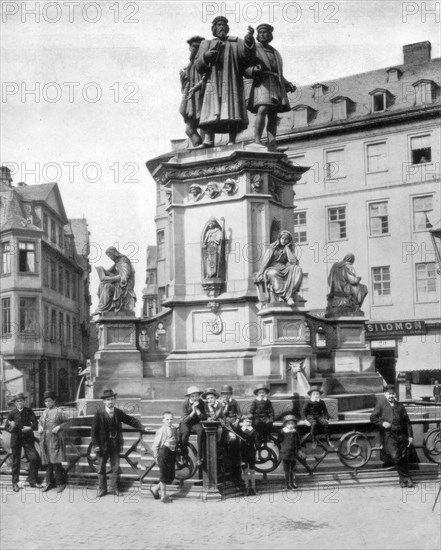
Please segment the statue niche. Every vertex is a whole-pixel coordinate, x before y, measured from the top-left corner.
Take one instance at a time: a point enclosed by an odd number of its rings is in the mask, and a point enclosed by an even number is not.
[[[223,290],[225,283],[226,272],[225,251],[225,241],[224,218],[221,219],[221,224],[215,217],[211,217],[207,222],[202,232],[201,243],[202,286],[209,297],[217,297]]]

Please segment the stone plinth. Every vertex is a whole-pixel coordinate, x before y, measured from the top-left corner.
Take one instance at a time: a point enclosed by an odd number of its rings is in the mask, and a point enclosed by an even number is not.
[[[141,354],[137,347],[136,335],[138,319],[130,313],[110,314],[103,314],[96,322],[98,335],[98,350],[95,354],[95,370],[93,380],[94,397],[98,399],[104,389],[111,388],[121,397],[140,397],[143,372],[142,367]]]
[[[269,304],[258,312],[261,336],[261,344],[258,348],[253,364],[253,375],[271,377],[285,382],[289,382],[287,374],[290,370],[290,362],[303,360],[311,356],[312,352],[309,342],[309,329],[306,324],[305,312],[281,302]]]
[[[216,498],[221,497],[218,489],[218,471],[217,462],[218,458],[217,447],[217,435],[220,424],[218,421],[206,421],[202,423],[204,430],[206,439],[205,458],[203,468],[203,494],[202,496],[204,500]]]

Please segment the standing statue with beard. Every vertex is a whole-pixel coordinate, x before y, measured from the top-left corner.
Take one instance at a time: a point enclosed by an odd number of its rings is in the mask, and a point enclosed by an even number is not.
[[[229,144],[235,143],[237,134],[248,127],[248,119],[245,101],[243,77],[245,76],[245,69],[253,64],[255,60],[255,49],[254,30],[250,26],[244,40],[234,37],[228,36],[229,31],[228,20],[222,16],[217,16],[212,23],[212,32],[215,39],[202,41],[195,62],[196,68],[206,79],[206,85],[202,105],[199,126],[205,133],[205,137],[201,147],[213,147],[215,133],[229,133]]]
[[[189,44],[190,56],[188,65],[180,71],[182,98],[179,111],[183,118],[186,125],[185,132],[189,138],[193,147],[199,146],[202,142],[202,138],[197,129],[199,124],[201,108],[205,84],[204,80],[195,68],[195,59],[200,45],[204,38],[200,36],[193,36],[186,42]]]

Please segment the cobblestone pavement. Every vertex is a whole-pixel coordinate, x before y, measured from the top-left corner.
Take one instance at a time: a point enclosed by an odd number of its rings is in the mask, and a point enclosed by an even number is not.
[[[395,487],[342,487],[318,486],[314,490],[268,494],[253,497],[204,502],[187,498],[175,498],[173,503],[165,504],[153,500],[147,488],[133,489],[121,497],[107,496],[98,501],[95,488],[69,487],[60,495],[53,491],[44,494],[28,486],[15,495],[9,486],[1,486],[1,550],[30,549],[64,550],[75,549],[184,549],[188,548],[251,549],[365,549],[441,549],[441,507],[439,501],[433,513],[432,508],[440,483],[427,482],[410,489]]]

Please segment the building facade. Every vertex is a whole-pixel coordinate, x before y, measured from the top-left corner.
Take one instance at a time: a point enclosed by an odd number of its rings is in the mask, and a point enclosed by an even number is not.
[[[440,222],[440,87],[441,59],[431,59],[431,46],[429,41],[403,46],[403,64],[301,88],[289,114],[280,119],[279,137],[293,163],[311,167],[296,187],[294,232],[301,264],[306,274],[303,294],[307,300],[307,308],[320,314],[326,304],[327,279],[332,264],[351,252],[355,254],[355,269],[370,291],[362,307],[368,320],[366,333],[379,371],[388,382],[394,382],[396,375],[406,379],[409,384],[430,384],[440,376],[440,280],[429,230]]]
[[[46,184],[27,186],[23,182],[13,187],[9,169],[1,167],[1,223],[0,227],[1,247],[0,299],[1,309],[1,351],[2,409],[6,408],[9,395],[22,391],[29,395],[29,403],[33,406],[43,406],[43,392],[49,388],[57,394],[60,402],[67,402],[75,400],[78,381],[78,372],[89,356],[89,312],[90,306],[89,283],[89,234],[86,220],[68,220],[57,184]]]

